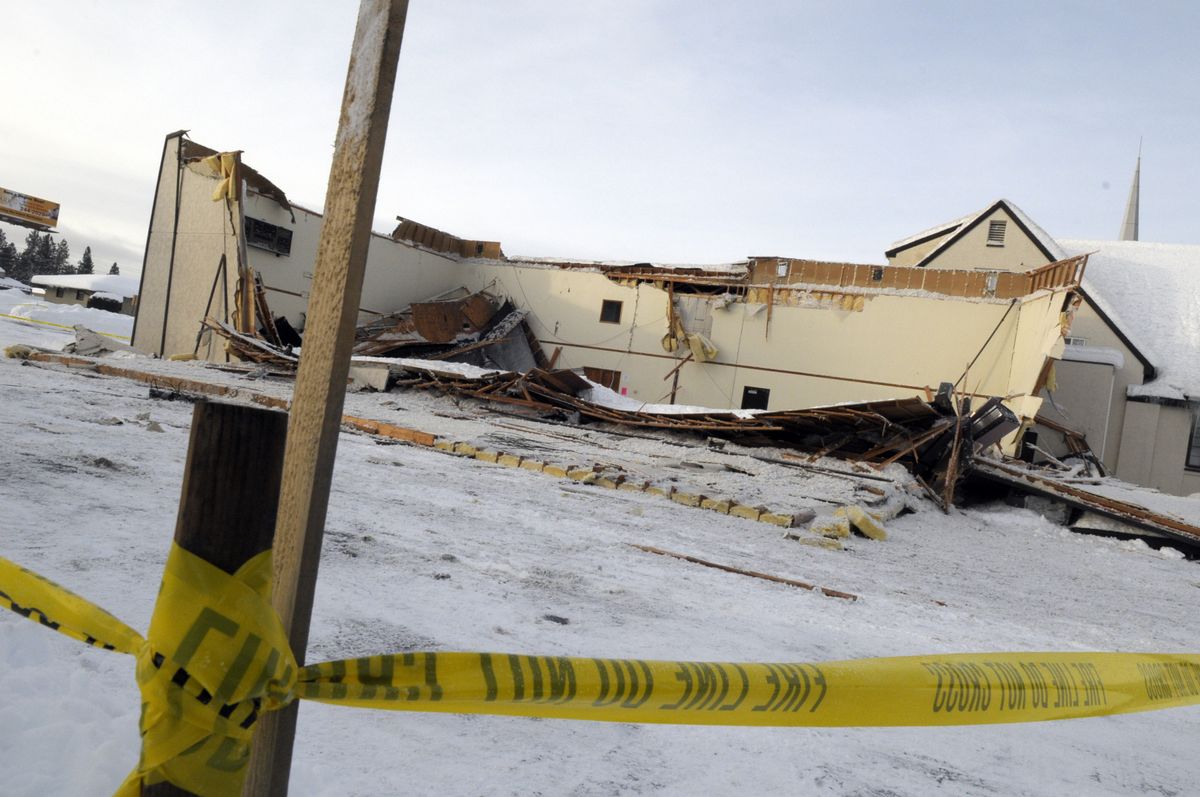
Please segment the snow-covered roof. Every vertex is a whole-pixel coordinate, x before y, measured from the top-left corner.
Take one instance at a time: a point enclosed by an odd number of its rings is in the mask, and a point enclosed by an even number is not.
[[[746,274],[749,261],[727,263],[691,264],[646,262],[615,260],[595,260],[567,258],[515,256],[508,258],[504,265],[528,267],[588,269],[603,272],[626,270],[642,267],[646,270],[659,270],[715,274],[724,276]],[[466,258],[468,263],[477,258]],[[485,262],[495,262],[484,259]]]
[[[1012,202],[1002,199],[1000,201],[1021,226],[1025,227],[1035,241],[1049,252],[1053,261],[1063,260],[1071,256],[1061,247],[1057,241],[1038,225],[1022,210]]]
[[[1109,365],[1119,369],[1124,367],[1125,363],[1124,353],[1116,349],[1107,347],[1095,347],[1087,345],[1066,345],[1064,349],[1061,359],[1065,361],[1080,362]]]
[[[937,236],[951,233],[955,231],[968,221],[976,217],[978,213],[971,213],[954,220],[936,225],[892,243],[888,248],[886,253],[889,257],[894,253],[911,245]]]
[[[1083,284],[1086,293],[1154,363],[1158,371],[1157,378],[1138,390],[1136,394],[1177,398],[1181,392],[1200,399],[1200,245],[1120,241],[1062,240],[1061,245],[1070,256],[1095,251],[1089,259]],[[1148,351],[1143,342],[1151,342],[1154,350]]]
[[[921,265],[926,264],[968,230],[999,209],[1003,208],[1055,262],[1069,257],[1053,238],[1038,225],[1022,210],[1009,200],[1001,198],[982,210],[933,227],[892,244],[885,253],[890,257],[902,249],[919,242],[940,235],[946,236],[939,244],[922,258]]]
[[[80,274],[69,274],[67,275],[37,275],[32,277],[32,283],[38,285],[106,293],[126,297],[137,296],[140,278],[134,275]]]

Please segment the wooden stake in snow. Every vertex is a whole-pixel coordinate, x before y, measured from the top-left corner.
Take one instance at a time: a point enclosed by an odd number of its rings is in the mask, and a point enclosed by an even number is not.
[[[279,411],[201,400],[195,405],[174,541],[181,547],[227,573],[234,573],[248,560],[271,547],[288,417]],[[191,793],[166,781],[142,788],[143,797],[180,797]]]
[[[408,0],[362,0],[349,64],[306,323],[303,346],[291,410],[274,544],[275,572],[273,599],[298,661],[304,660],[327,506],[353,340],[397,66]],[[259,724],[245,794],[286,795],[297,709],[294,703],[288,709],[267,714]]]

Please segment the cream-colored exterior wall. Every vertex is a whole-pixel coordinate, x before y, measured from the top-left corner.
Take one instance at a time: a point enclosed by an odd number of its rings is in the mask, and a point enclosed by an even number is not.
[[[238,248],[243,226],[243,210],[237,205],[211,199],[219,180],[203,166],[179,163],[179,136],[167,138],[151,220],[141,286],[140,311],[135,322],[133,345],[141,351],[166,356],[192,353],[205,315],[232,323],[237,300]],[[286,256],[249,246],[244,249],[245,262],[262,275],[269,307],[277,315],[286,315],[295,328],[302,328],[323,217],[296,207],[295,217],[270,197],[247,191],[245,215],[289,229],[293,235],[290,255]],[[457,261],[374,234],[369,245],[361,307],[359,323],[462,285],[461,268]],[[227,360],[223,340],[205,331],[197,355],[209,360]],[[227,268],[223,276],[218,266],[224,253]]]
[[[1041,410],[1048,418],[1085,434],[1090,446],[1109,471],[1126,480],[1175,494],[1189,494],[1200,491],[1200,473],[1184,469],[1191,424],[1189,408],[1127,400],[1127,388],[1144,383],[1145,365],[1086,300],[1075,313],[1069,334],[1086,339],[1089,347],[1113,349],[1121,353],[1124,362],[1121,366],[1065,361],[1056,363],[1058,385],[1053,400],[1067,412],[1061,413],[1047,400]],[[1050,262],[1047,257],[1002,206],[937,255],[927,268],[1027,270]],[[902,252],[888,262],[895,265],[914,265],[943,239],[939,239]],[[991,220],[1007,220],[1005,246],[987,246],[987,232]],[[1042,427],[1040,446],[1056,454],[1067,452],[1060,435]],[[1026,361],[1013,382],[1026,382],[1032,361]],[[1017,350],[1030,348],[1024,343],[1018,343]],[[1031,329],[1045,326],[1034,323]]]
[[[1116,472],[1121,450],[1128,387],[1143,384],[1144,365],[1096,312],[1088,301],[1084,301],[1076,311],[1070,334],[1086,340],[1089,347],[1112,349],[1121,353],[1124,363],[1121,367],[1064,361],[1058,364],[1057,387],[1053,401],[1067,412],[1062,414],[1048,401],[1045,406],[1045,415],[1056,421],[1085,434],[1087,441],[1109,472]],[[1064,453],[1066,448],[1060,448],[1053,453]]]
[[[380,314],[388,313],[463,285],[463,270],[458,261],[374,233],[369,244],[358,323],[365,323]],[[290,255],[281,255],[251,246],[247,251],[249,265],[262,275],[269,307],[276,315],[284,315],[295,328],[302,330],[312,279],[323,216],[299,207],[293,207],[294,216],[269,197],[252,193],[246,199],[245,215],[291,230],[293,236]]]
[[[1120,428],[1115,440],[1110,433],[1114,408],[1119,400],[1123,405],[1124,399],[1123,391],[1118,395],[1116,368],[1110,364],[1062,360],[1055,364],[1056,386],[1054,392],[1044,391],[1045,400],[1040,414],[1051,421],[1083,434],[1091,450],[1101,461],[1108,472],[1115,472]],[[1070,452],[1061,434],[1049,428],[1038,426],[1039,447],[1055,456],[1063,456]]]
[[[224,320],[233,310],[236,291],[240,216],[235,202],[232,215],[225,201],[213,201],[212,194],[219,180],[199,166],[179,163],[179,136],[166,140],[159,176],[159,184],[152,213],[140,291],[139,312],[135,321],[133,344],[138,350],[164,356],[194,352],[202,318],[207,314]],[[200,357],[215,360],[227,360],[222,343],[206,333],[197,352]],[[219,280],[221,255],[226,257],[227,279]]]
[[[1039,294],[1015,305],[944,298],[879,294],[867,296],[859,311],[844,309],[837,303],[767,306],[737,301],[711,311],[712,326],[709,338],[719,351],[713,362],[689,362],[680,367],[675,403],[719,408],[740,407],[745,386],[771,389],[769,409],[777,410],[923,395],[943,381],[956,382],[974,358],[967,384],[980,395],[1010,397],[1026,411],[1036,412],[1037,397],[1029,397],[1045,358],[1060,336],[1057,310],[1066,295],[1061,292]],[[503,294],[531,312],[530,324],[548,357],[559,347],[558,366],[569,368],[593,367],[621,372],[621,385],[631,397],[650,403],[666,403],[672,388],[671,372],[687,354],[685,349],[670,355],[660,343],[668,332],[667,291],[652,284],[623,285],[595,272],[476,262],[466,264],[473,272],[467,287]],[[606,324],[599,320],[603,300],[622,301],[621,324]]]
[[[43,299],[49,303],[62,304],[69,304],[85,306],[90,298],[92,292],[86,291],[82,291],[72,288],[62,288],[63,294],[61,297],[57,295],[58,288],[54,286],[45,286]],[[83,293],[83,298],[79,298],[79,293]]]
[[[1025,271],[1051,262],[1032,239],[1021,230],[1016,221],[1002,206],[992,213],[939,253],[926,267],[944,269],[997,269],[1013,271]],[[986,243],[990,222],[996,220],[1007,221],[1004,246],[991,246]]]
[[[932,251],[943,243],[955,230],[951,231],[925,242],[911,246],[898,252],[892,257],[888,258],[888,264],[895,266],[914,267]]]
[[[1126,407],[1122,450],[1116,472],[1119,478],[1141,484],[1152,486],[1165,492],[1177,494],[1189,494],[1200,489],[1200,474],[1185,470],[1186,455],[1191,429],[1191,412],[1189,408],[1137,401],[1129,401]]]

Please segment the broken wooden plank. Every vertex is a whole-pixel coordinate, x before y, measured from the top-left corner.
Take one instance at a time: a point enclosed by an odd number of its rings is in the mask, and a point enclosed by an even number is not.
[[[971,474],[1027,492],[1052,498],[1076,507],[1089,510],[1135,527],[1173,538],[1194,546],[1200,544],[1200,528],[1175,518],[1142,506],[1096,494],[1051,478],[1045,477],[986,458],[976,458]]]
[[[631,547],[649,553],[676,558],[695,564],[737,574],[769,581],[811,591],[817,591],[824,595],[854,601],[858,599],[857,595],[828,588],[804,582],[712,562],[688,555],[654,547],[629,543]]]

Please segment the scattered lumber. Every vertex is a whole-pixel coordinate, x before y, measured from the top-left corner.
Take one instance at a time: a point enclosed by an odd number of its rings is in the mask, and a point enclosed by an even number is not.
[[[970,472],[973,477],[1001,484],[1019,492],[1054,499],[1075,508],[1091,511],[1131,527],[1131,533],[1139,529],[1176,540],[1192,547],[1200,546],[1200,527],[1147,507],[1101,495],[1055,478],[1050,471],[1029,466],[1022,462],[1006,462],[989,458],[977,457]]]

